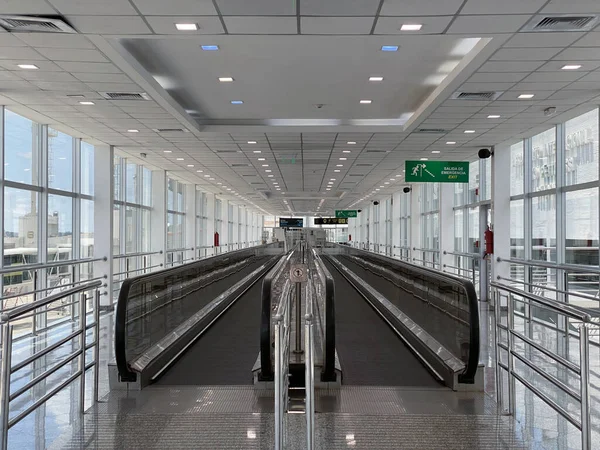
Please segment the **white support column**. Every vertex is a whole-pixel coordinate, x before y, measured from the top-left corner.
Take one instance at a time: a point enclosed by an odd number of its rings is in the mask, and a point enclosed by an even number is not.
[[[187,250],[184,254],[184,259],[189,260],[187,259],[194,258],[194,260],[197,253],[195,249],[196,244],[196,189],[194,184],[185,184],[185,219],[184,234],[185,232],[184,241],[184,248],[189,249],[193,249],[195,250]]]
[[[220,245],[230,244],[229,239],[229,222],[230,218],[229,213],[229,201],[225,200],[221,200],[221,215],[222,219],[221,226],[221,230],[219,230],[220,236]],[[225,251],[229,251],[227,246]]]
[[[498,263],[496,259],[499,257],[503,259],[510,259],[510,228],[511,224],[510,203],[510,190],[507,184],[509,174],[511,173],[511,151],[509,145],[502,145],[495,148],[492,160],[492,220],[494,235],[494,254],[491,256],[492,260],[492,280],[496,281],[498,276],[510,278],[510,265],[505,262]]]
[[[411,232],[409,244],[411,259],[416,257],[421,260],[421,252],[417,253],[412,250],[414,248],[422,248],[421,235],[421,214],[422,208],[421,204],[422,198],[422,189],[423,185],[412,185],[411,199],[410,212]]]
[[[94,277],[106,275],[106,288],[101,291],[100,305],[105,308],[112,306],[113,302],[112,292],[113,288],[113,225],[114,182],[113,175],[114,148],[110,146],[102,146],[96,145],[94,151],[94,257],[106,257],[107,261],[98,261],[94,263],[93,273]]]
[[[440,259],[443,270],[444,264],[454,266],[454,255],[444,254],[444,251],[450,252],[454,252],[454,209],[453,211],[455,185],[452,183],[440,183],[440,215],[439,219],[440,227]]]
[[[151,232],[150,251],[155,252],[163,251],[163,254],[153,254],[151,260],[151,265],[154,266],[161,264],[165,267],[167,258],[166,252],[167,236],[167,177],[166,171],[162,170],[152,171],[152,208],[150,216],[151,228]],[[158,267],[153,270],[161,270]]]
[[[402,202],[405,201],[405,197],[402,192],[397,192],[393,194],[392,217],[392,241],[391,239],[392,247],[392,256],[400,256],[400,251],[397,247],[401,246],[400,216],[402,209]]]
[[[207,199],[206,206],[206,214],[207,218],[206,223],[206,245],[211,247],[214,243],[214,239],[215,227],[215,195],[207,193],[206,195]],[[218,249],[213,248],[211,252],[209,248],[206,255],[210,256],[215,255]]]

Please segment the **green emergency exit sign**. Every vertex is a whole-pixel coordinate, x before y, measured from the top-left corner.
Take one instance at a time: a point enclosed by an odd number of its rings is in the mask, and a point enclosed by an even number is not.
[[[422,182],[461,183],[469,183],[469,162],[440,161],[405,161],[405,182]]]
[[[338,218],[356,218],[357,216],[357,210],[336,210],[335,213],[335,217]]]

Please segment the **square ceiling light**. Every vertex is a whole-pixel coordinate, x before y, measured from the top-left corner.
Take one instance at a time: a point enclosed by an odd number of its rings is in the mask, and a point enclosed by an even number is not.
[[[199,26],[195,23],[176,23],[175,25],[177,30],[180,31],[197,31]]]

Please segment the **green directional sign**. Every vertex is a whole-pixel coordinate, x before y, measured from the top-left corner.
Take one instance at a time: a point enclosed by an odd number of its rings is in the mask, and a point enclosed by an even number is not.
[[[336,210],[335,213],[335,217],[338,218],[356,218],[357,216],[357,210]]]
[[[406,161],[405,166],[405,182],[430,182],[453,183],[469,183],[469,162],[439,161]]]

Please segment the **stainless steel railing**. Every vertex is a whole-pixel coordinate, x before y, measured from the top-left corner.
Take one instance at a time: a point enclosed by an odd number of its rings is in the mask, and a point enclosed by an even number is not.
[[[282,450],[286,448],[287,440],[287,413],[289,382],[289,366],[290,344],[291,318],[292,311],[290,305],[291,283],[288,279],[283,288],[274,318],[275,350],[275,372],[274,376],[275,398],[275,450]]]
[[[305,323],[305,408],[306,428],[307,432],[306,437],[307,450],[312,450],[314,447],[315,397],[314,357],[315,348],[313,324],[315,318],[313,313],[314,293],[312,285],[312,280],[309,276],[308,285],[306,290]]]
[[[494,297],[495,315],[496,389],[499,406],[514,415],[517,408],[516,380],[575,427],[581,432],[581,449],[586,450],[592,449],[591,436],[590,376],[590,327],[598,333],[599,324],[593,321],[590,311],[519,290],[493,281],[491,285]],[[558,339],[569,339],[571,325],[578,325],[579,355],[579,366],[557,351],[552,351],[540,343],[544,339],[536,336],[533,328],[536,324],[533,316],[537,308],[556,314],[564,326],[562,337],[559,329],[553,335]],[[560,404],[533,381],[534,377],[527,376],[523,370],[516,367],[516,363],[542,378],[580,405],[580,418],[573,414],[572,409]],[[540,352],[561,368],[556,375],[538,365],[530,355],[530,348]],[[504,374],[508,374],[508,405],[505,409],[504,386]],[[515,303],[521,303],[525,312],[525,317],[515,314]],[[515,316],[523,320],[523,331],[519,331],[515,325]],[[506,324],[502,323],[502,308],[505,301],[507,311]],[[575,389],[569,381],[570,377],[574,377],[579,383],[579,389]]]
[[[65,291],[28,304],[13,308],[2,313],[0,317],[0,328],[2,359],[0,363],[0,450],[6,450],[8,446],[8,433],[10,429],[38,408],[79,378],[79,409],[82,414],[85,409],[85,374],[89,369],[94,368],[93,402],[98,402],[99,366],[99,337],[100,331],[99,308],[100,293],[98,289],[102,284],[100,280],[78,286]],[[37,315],[46,313],[50,304],[76,295],[79,299],[73,303],[78,303],[78,326],[73,332],[16,364],[12,365],[14,321],[33,316],[34,320]],[[77,360],[78,369],[59,384],[47,392],[29,406],[11,418],[10,413],[11,402],[28,392],[64,367]],[[30,381],[15,389],[11,389],[11,375],[34,363],[65,344],[76,340],[78,349],[67,355],[44,371],[35,375]],[[93,323],[88,324],[86,307],[87,299],[86,292],[93,291]],[[94,360],[86,364],[86,351],[91,349],[94,353]],[[89,329],[94,329],[92,342],[87,343],[86,334]]]

